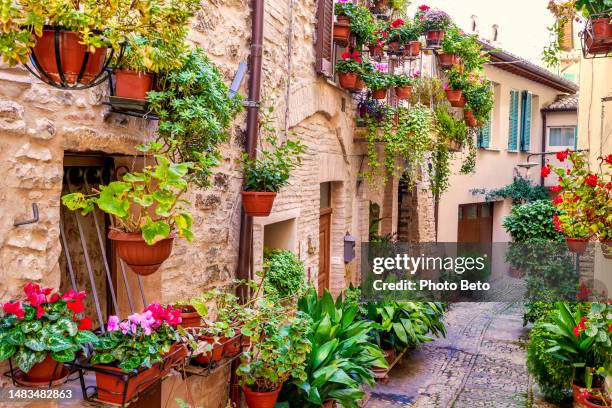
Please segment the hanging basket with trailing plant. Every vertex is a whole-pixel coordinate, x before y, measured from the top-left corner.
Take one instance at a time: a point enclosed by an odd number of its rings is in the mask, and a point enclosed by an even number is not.
[[[336,17],[333,28],[333,41],[341,45],[344,45],[348,43],[351,32],[350,28],[351,24],[351,17],[357,7],[358,6],[351,2],[339,2],[334,4],[334,13]]]
[[[155,153],[155,164],[145,166],[141,172],[126,173],[120,181],[114,181],[107,185],[99,185],[99,192],[90,194],[72,193],[63,196],[61,202],[71,210],[80,210],[84,216],[93,211],[96,206],[113,217],[113,226],[107,235],[116,245],[118,254],[133,271],[140,275],[148,275],[154,273],[171,254],[174,237],[177,235],[191,242],[194,236],[191,230],[193,222],[192,216],[188,210],[188,203],[180,197],[186,192],[190,180],[198,166],[193,163],[174,163],[164,156],[157,153],[161,147],[152,143],[140,148],[144,153]]]
[[[244,187],[241,193],[243,206],[247,215],[261,217],[268,216],[271,212],[276,195],[280,189],[288,184],[291,172],[301,165],[301,154],[306,147],[300,142],[288,140],[279,145],[274,129],[270,127],[271,118],[263,116],[261,122],[260,130],[269,132],[261,137],[270,148],[260,149],[256,158],[251,158],[245,153],[242,158],[244,174]]]
[[[448,14],[440,10],[432,9],[424,5],[418,8],[420,9],[417,13],[416,18],[420,20],[422,28],[425,34],[428,47],[434,47],[432,48],[440,47],[441,43],[444,38],[445,32],[453,22]]]
[[[412,91],[413,78],[407,75],[403,74],[393,75],[393,83],[395,95],[398,99],[402,100],[409,99],[411,95]]]

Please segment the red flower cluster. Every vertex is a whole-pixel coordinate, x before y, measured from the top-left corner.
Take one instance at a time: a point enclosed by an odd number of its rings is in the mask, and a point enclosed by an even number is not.
[[[611,165],[612,165],[612,154],[610,154],[608,155],[603,158],[605,162],[606,162]]]
[[[19,319],[23,319],[25,315],[25,310],[23,309],[21,301],[16,301],[14,302],[6,302],[3,306],[3,311],[8,314],[12,314],[16,315]]]
[[[85,291],[77,292],[70,288],[61,298],[62,300],[66,301],[66,305],[73,313],[77,314],[83,312],[85,308],[83,300],[87,295]]]
[[[429,11],[430,7],[426,5],[421,5],[420,7],[419,5],[419,10],[423,12]]]
[[[47,296],[51,293],[52,289],[50,288],[43,288],[41,289],[39,285],[30,282],[24,286],[24,291],[31,306],[36,308],[36,318],[39,319],[44,315],[45,311],[41,305],[47,302]]]
[[[568,149],[565,151],[558,152],[556,153],[556,157],[560,162],[564,162],[567,158],[569,155],[569,149]]]
[[[550,165],[546,165],[542,167],[541,172],[541,176],[545,178],[546,177],[551,173],[551,169]]]
[[[391,23],[391,25],[392,27],[397,28],[402,26],[406,23],[405,22],[403,19],[399,18],[395,20]]]
[[[563,230],[561,226],[561,222],[558,216],[559,215],[554,215],[553,218],[553,224],[555,228],[558,232],[563,232]]]
[[[157,303],[153,303],[146,307],[143,312],[151,311],[152,315],[156,322],[150,326],[153,328],[157,328],[165,321],[171,326],[175,327],[182,322],[181,313],[180,309],[175,309],[171,306],[164,307]]]
[[[362,62],[361,55],[359,52],[354,52],[352,53],[347,51],[342,54],[342,58],[345,59],[353,59],[357,62],[360,63]]]
[[[576,326],[574,327],[573,332],[576,337],[579,337],[581,332],[582,331],[586,329],[586,325],[585,324],[587,319],[583,316],[581,319],[580,323]]]
[[[559,195],[555,196],[552,201],[554,203],[552,204],[558,205],[562,203],[563,202],[563,198]]]
[[[79,322],[78,326],[78,330],[91,330],[93,325],[92,324],[92,320],[90,317],[86,316]]]
[[[594,174],[590,174],[585,178],[585,182],[588,186],[595,187],[596,187],[598,182],[598,176]]]
[[[549,187],[549,190],[554,193],[556,193],[560,192],[563,188],[559,185],[555,186],[553,186]]]

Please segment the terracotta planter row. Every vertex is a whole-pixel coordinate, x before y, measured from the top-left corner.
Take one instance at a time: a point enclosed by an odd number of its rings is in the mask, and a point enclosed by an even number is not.
[[[418,56],[421,51],[421,43],[418,41],[410,41],[407,46],[403,47],[399,42],[390,43],[387,47],[387,53],[401,55],[405,57]],[[368,50],[371,57],[375,58],[384,56],[385,51],[384,47],[373,44],[368,45]]]
[[[242,350],[242,336],[239,331],[233,338],[221,337],[216,345],[214,337],[210,336],[200,336],[199,340],[208,342],[213,347],[211,351],[195,356],[194,360],[200,364],[209,364],[219,362],[225,357],[229,357],[229,358],[237,356]]]

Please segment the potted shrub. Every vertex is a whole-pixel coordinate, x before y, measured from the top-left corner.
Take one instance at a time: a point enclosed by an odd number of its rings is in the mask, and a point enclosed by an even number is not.
[[[334,11],[336,18],[333,29],[333,40],[341,44],[345,44],[348,42],[350,35],[350,30],[351,16],[357,7],[355,4],[347,0],[340,0],[334,4]]]
[[[299,311],[296,316],[284,317],[279,320],[270,319],[262,326],[265,336],[253,341],[251,345],[241,356],[241,363],[236,372],[249,408],[274,408],[282,386],[290,377],[302,378],[306,376],[304,370],[307,357],[311,350],[311,344],[308,339],[308,335],[311,329],[310,319]]]
[[[584,35],[586,48],[588,48],[588,52],[595,53],[604,53],[612,49],[612,31],[610,6],[609,2],[602,0],[591,1],[583,0],[576,0],[575,5],[576,9],[588,18]]]
[[[445,86],[444,89],[447,95],[447,98],[451,105],[456,107],[461,104],[462,97],[463,93],[462,91],[467,85],[468,81],[466,76],[457,69],[453,68],[449,73],[448,78],[448,82]]]
[[[361,56],[359,52],[346,52],[342,54],[342,60],[337,61],[336,66],[336,71],[338,74],[339,85],[343,88],[349,90],[353,90],[355,87],[361,70],[362,62]]]
[[[381,100],[387,98],[387,91],[390,86],[392,86],[392,76],[385,72],[381,72],[380,70],[375,70],[373,73],[364,75],[363,78],[365,82],[367,87],[372,91],[372,98]]]
[[[448,14],[440,10],[430,8],[426,6],[421,6],[418,11],[415,19],[419,21],[426,36],[427,44],[430,46],[439,46],[444,37],[446,30],[452,25],[452,20]]]
[[[223,358],[225,345],[228,341],[236,336],[235,330],[226,322],[220,321],[213,322],[207,321],[204,326],[192,331],[193,335],[198,339],[198,346],[194,351],[195,361],[201,364],[206,364],[217,363]],[[232,354],[236,351],[232,349]]]
[[[396,54],[400,52],[400,48],[405,42],[404,33],[402,30],[405,24],[405,20],[399,18],[392,21],[389,26],[387,30],[388,35],[387,40],[388,53],[392,54]]]
[[[269,119],[263,119],[261,129],[266,129],[269,133],[265,139],[272,149],[261,149],[259,157],[250,159],[247,154],[243,154],[244,182],[244,187],[241,193],[243,206],[248,216],[268,216],[271,211],[277,192],[288,183],[291,172],[302,164],[300,155],[306,147],[298,141],[287,140],[284,144],[279,144],[275,134],[275,129],[269,128]]]
[[[410,76],[403,74],[398,75],[393,75],[393,82],[395,94],[398,99],[409,99],[411,95],[413,80]]]
[[[368,47],[369,53],[371,58],[379,58],[383,57],[384,53],[384,48],[383,48],[388,37],[387,27],[381,24],[372,34],[368,41]]]
[[[180,322],[180,311],[169,306],[164,308],[158,304],[151,304],[143,312],[130,315],[126,320],[122,321],[116,316],[109,316],[107,326],[107,332],[99,337],[94,344],[94,350],[90,360],[96,375],[97,396],[101,401],[117,404],[121,404],[130,401],[139,393],[151,386],[161,377],[164,358],[172,354],[176,347],[185,347],[179,344],[182,339],[175,328]]]
[[[472,75],[465,84],[462,93],[463,93],[465,110],[466,120],[471,127],[475,127],[478,123],[483,124],[489,121],[494,102],[492,85],[486,78]]]
[[[439,133],[448,143],[449,150],[454,151],[461,151],[464,143],[468,135],[466,124],[462,121],[458,120],[448,111],[446,107],[439,104],[435,111],[436,115],[436,125]]]
[[[77,292],[71,289],[63,294],[51,294],[52,288],[43,288],[33,283],[29,283],[24,286],[25,300],[14,300],[2,304],[3,316],[0,317],[0,362],[12,358],[27,380],[47,387],[51,381],[68,376],[68,372],[63,364],[74,361],[81,350],[87,350],[85,345],[96,341],[97,337],[92,331],[92,319],[84,315],[85,306],[83,301],[86,296],[86,292]]]
[[[190,242],[195,238],[191,230],[193,219],[187,208],[187,202],[181,198],[188,188],[190,177],[189,171],[198,167],[192,163],[174,163],[160,154],[155,154],[155,164],[146,166],[139,172],[126,173],[120,181],[115,181],[105,186],[101,185],[91,194],[73,193],[62,196],[62,203],[71,210],[81,210],[83,216],[93,211],[94,206],[113,217],[114,222],[108,234],[109,238],[115,242],[118,254],[134,272],[140,275],[148,275],[155,272],[171,254],[173,242],[176,235],[186,239]],[[145,153],[158,152],[161,147],[154,142],[138,148]]]
[[[401,36],[403,40],[404,47],[403,54],[404,57],[415,57],[419,55],[421,50],[421,42],[418,40],[422,33],[419,25],[413,22],[414,23],[405,23],[401,28]]]

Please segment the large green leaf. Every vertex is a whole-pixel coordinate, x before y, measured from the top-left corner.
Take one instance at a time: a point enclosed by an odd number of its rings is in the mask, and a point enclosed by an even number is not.
[[[15,354],[15,360],[19,368],[25,373],[29,372],[33,365],[37,363],[37,357],[35,353],[26,349],[22,349]]]
[[[24,344],[26,340],[26,337],[24,333],[20,330],[16,328],[16,329],[12,330],[5,338],[5,341],[15,346],[20,346]]]
[[[97,341],[97,337],[93,332],[86,330],[80,330],[76,335],[75,339],[76,343],[80,344],[85,343],[94,343]]]
[[[126,218],[129,214],[130,203],[127,198],[127,194],[125,194],[131,190],[131,184],[119,181],[114,181],[105,186],[100,186],[101,191],[97,203],[100,209],[105,212],[116,216],[120,218]]]
[[[406,332],[403,326],[400,322],[394,322],[393,325],[393,329],[398,338],[402,343],[407,344],[408,344],[408,341]]]
[[[5,342],[0,342],[0,361],[3,361],[13,356],[17,349],[15,346],[9,343]]]
[[[339,342],[336,338],[325,343],[318,348],[315,352],[313,360],[312,369],[315,370],[320,367],[322,363],[330,358],[338,345]]]
[[[58,333],[62,333],[66,332],[69,336],[75,336],[78,331],[78,326],[75,322],[70,319],[66,318],[61,318],[56,322],[54,326],[60,332]]]
[[[28,338],[24,344],[26,347],[34,351],[44,351],[45,349],[45,343],[39,338]]]
[[[32,321],[25,322],[21,325],[21,329],[23,333],[29,333],[38,331],[42,328],[42,324],[40,320],[36,320]]]
[[[152,245],[158,241],[165,238],[169,236],[171,230],[169,225],[163,221],[154,221],[147,217],[145,224],[141,228],[142,235],[144,239],[148,245]]]
[[[52,352],[51,356],[54,360],[62,363],[71,362],[75,360],[76,356],[75,357],[75,352],[71,349],[68,349],[56,352]]]
[[[64,337],[57,335],[52,335],[52,336],[44,338],[45,348],[53,352],[57,352],[73,348],[75,344],[68,339]]]

